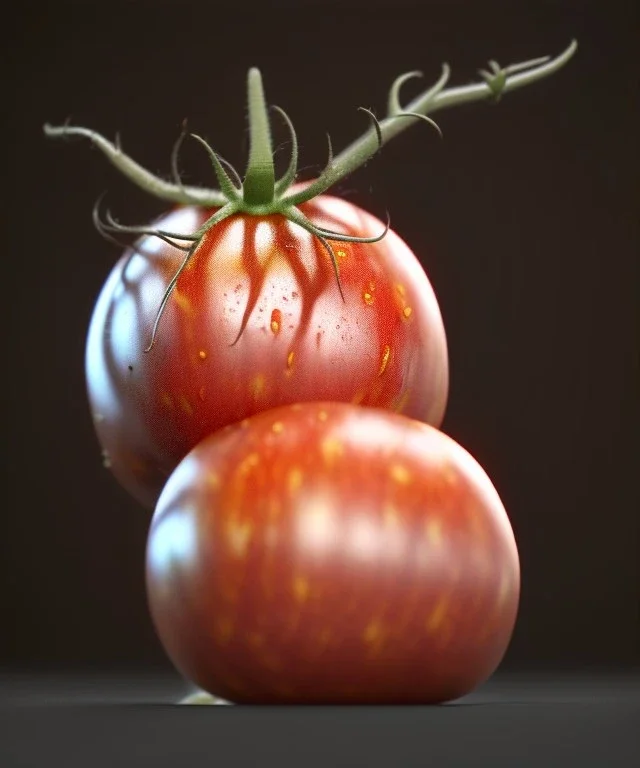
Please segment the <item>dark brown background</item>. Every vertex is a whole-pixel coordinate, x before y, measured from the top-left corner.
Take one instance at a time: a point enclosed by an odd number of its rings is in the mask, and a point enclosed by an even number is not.
[[[507,668],[629,665],[640,662],[638,611],[638,188],[637,13],[632,2],[308,2],[274,3],[258,17],[236,3],[225,15],[217,3],[19,4],[6,22],[3,49],[5,159],[3,248],[4,450],[0,545],[1,616],[0,666],[168,666],[146,613],[142,564],[148,519],[102,468],[85,398],[83,371],[84,337],[93,302],[118,253],[93,231],[90,208],[103,190],[120,220],[138,224],[163,209],[125,181],[88,144],[45,141],[41,124],[71,119],[111,136],[120,131],[125,149],[153,171],[168,172],[170,149],[184,117],[233,163],[242,164],[246,150],[244,83],[248,66],[261,67],[269,100],[286,108],[298,128],[304,166],[320,166],[325,157],[325,130],[339,148],[366,127],[357,105],[384,111],[387,87],[398,73],[417,68],[435,80],[445,59],[453,66],[453,84],[466,83],[490,57],[504,63],[560,52],[575,35],[581,47],[569,66],[551,79],[509,95],[498,106],[472,105],[438,114],[445,142],[421,125],[412,128],[339,189],[379,215],[389,208],[393,226],[419,255],[436,290],[448,330],[453,385],[445,428],[486,466],[510,514],[522,557],[523,587],[520,617],[506,663]],[[183,159],[190,182],[212,183],[207,161],[192,146]]]

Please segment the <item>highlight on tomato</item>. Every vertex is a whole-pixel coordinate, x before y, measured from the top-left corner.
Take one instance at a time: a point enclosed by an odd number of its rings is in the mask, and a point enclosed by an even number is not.
[[[340,403],[305,403],[268,410],[211,435],[192,450],[177,467],[162,492],[149,531],[146,560],[147,593],[153,622],[167,654],[183,675],[209,694],[233,703],[396,704],[435,704],[464,696],[489,677],[503,658],[513,631],[519,601],[520,575],[518,553],[509,519],[495,488],[476,460],[455,441],[433,427],[386,410]]]
[[[172,183],[153,175],[96,132],[76,126],[44,127],[50,137],[87,137],[130,180],[154,196],[175,206],[150,226],[124,226],[97,205],[93,217],[100,232],[110,238],[137,237],[112,270],[96,303],[86,345],[86,380],[93,418],[106,463],[117,479],[141,503],[152,509],[166,480],[186,453],[213,431],[264,410],[297,401],[333,400],[392,410],[439,427],[443,419],[448,395],[449,374],[445,331],[434,291],[416,256],[393,230],[356,205],[325,193],[374,155],[385,143],[411,124],[422,120],[438,128],[428,115],[444,108],[483,99],[491,99],[556,72],[575,53],[575,41],[562,54],[504,67],[490,61],[490,71],[481,71],[482,82],[447,89],[450,70],[445,64],[438,82],[402,106],[400,88],[418,72],[405,73],[390,88],[386,117],[379,120],[366,108],[371,128],[335,157],[330,146],[326,167],[315,181],[298,182],[298,138],[288,114],[276,108],[290,134],[291,160],[281,179],[275,176],[270,127],[260,72],[253,67],[248,74],[250,146],[248,164],[243,178],[198,135],[190,135],[204,147],[218,182],[217,190],[183,185],[177,166],[183,132],[172,154]]]

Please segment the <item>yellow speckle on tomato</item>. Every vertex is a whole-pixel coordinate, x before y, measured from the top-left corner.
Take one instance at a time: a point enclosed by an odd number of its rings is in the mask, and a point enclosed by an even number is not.
[[[338,249],[340,250],[335,251],[337,259],[340,260],[344,260],[347,256],[347,251],[343,249]]]
[[[193,408],[189,402],[185,395],[180,395],[179,401],[181,409],[189,416],[193,416]]]
[[[350,403],[355,405],[359,405],[364,399],[367,393],[361,390],[360,390],[351,398]]]
[[[261,633],[255,632],[250,632],[246,637],[248,645],[254,648],[260,648],[264,645],[265,641],[264,637]]]
[[[215,636],[219,643],[225,644],[232,638],[234,631],[234,626],[232,620],[225,617],[221,617],[216,620],[215,629]]]
[[[403,316],[407,319],[411,316],[412,312],[412,308],[409,306],[405,306],[403,310]]]
[[[408,484],[411,479],[411,475],[408,469],[403,465],[395,463],[390,466],[389,472],[393,480],[401,484]]]
[[[281,434],[284,430],[284,425],[281,421],[278,421],[274,422],[271,429],[276,434]]]
[[[302,470],[298,467],[294,467],[289,471],[287,478],[287,482],[288,488],[290,493],[294,493],[300,488],[302,484],[303,476]]]
[[[198,353],[198,357],[202,360],[204,360],[207,358],[207,354],[206,351],[201,349]]]
[[[290,369],[292,368],[294,360],[294,352],[290,351],[287,357],[287,368]]]
[[[406,293],[405,288],[402,284],[401,284],[396,284],[396,290],[399,295],[400,295],[403,299]]]
[[[175,287],[172,294],[173,299],[181,310],[190,315],[194,315],[194,310],[191,301],[182,293]]]
[[[261,396],[264,392],[265,388],[265,378],[264,374],[258,374],[251,383],[251,390],[253,394],[256,398]]]
[[[206,479],[207,485],[213,488],[220,488],[221,482],[219,475],[213,472],[207,472]]]
[[[429,519],[425,525],[425,530],[428,542],[435,548],[439,548],[442,544],[442,522],[438,519]]]
[[[238,466],[238,474],[245,475],[249,473],[252,469],[258,465],[260,461],[260,456],[256,451],[247,455]]]
[[[173,400],[170,395],[166,392],[162,392],[161,397],[161,401],[165,406],[169,408],[174,409],[175,407]]]
[[[366,291],[363,294],[363,299],[365,304],[370,305],[374,304],[374,298],[373,296],[370,292]]]
[[[369,645],[377,644],[383,639],[383,627],[379,621],[374,620],[367,625],[362,635],[363,642]]]
[[[431,633],[437,630],[442,625],[448,608],[448,598],[442,597],[437,603],[427,618],[425,626],[428,632]]]
[[[405,390],[407,391],[402,392],[394,402],[392,406],[394,411],[400,414],[406,406],[408,402],[410,395],[410,390]]]
[[[446,463],[442,469],[442,476],[446,483],[451,486],[456,484],[458,480],[458,475],[454,467],[450,464]]]
[[[253,531],[252,525],[249,521],[239,522],[233,520],[228,523],[226,531],[228,541],[232,553],[238,557],[245,557],[246,555]]]
[[[327,464],[331,464],[335,460],[341,457],[344,452],[344,446],[337,438],[331,437],[326,437],[321,444],[321,449],[324,459]]]
[[[324,410],[320,410],[318,413],[318,420],[322,422],[326,422],[328,418],[328,413]]]
[[[310,592],[310,586],[308,580],[301,576],[296,576],[293,581],[292,591],[295,597],[298,602],[303,603],[308,599]]]
[[[378,375],[382,377],[382,375],[386,369],[389,360],[390,354],[390,345],[385,345],[383,349]]]

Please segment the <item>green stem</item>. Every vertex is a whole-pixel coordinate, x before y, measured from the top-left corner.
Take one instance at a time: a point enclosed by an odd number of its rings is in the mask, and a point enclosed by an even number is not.
[[[152,174],[128,156],[122,152],[121,148],[96,132],[82,127],[74,126],[53,126],[46,124],[43,129],[47,136],[55,138],[63,138],[73,136],[79,136],[87,138],[97,147],[118,170],[141,189],[160,199],[182,204],[190,204],[214,207],[224,205],[227,201],[226,197],[221,191],[195,187],[172,184]]]
[[[443,89],[431,89],[417,97],[406,106],[403,111],[389,116],[379,122],[379,126],[382,145],[407,128],[411,121],[401,118],[404,113],[411,112],[425,116],[441,109],[496,97],[495,91],[486,81],[459,87]],[[365,163],[380,148],[379,137],[375,130],[371,129],[336,156],[331,164],[320,177],[303,191],[285,197],[282,202],[288,205],[297,205],[325,191]],[[533,63],[535,68],[515,74],[508,74],[524,65],[513,65],[496,74],[496,78],[506,72],[500,92],[501,95],[539,80],[552,74],[562,67],[573,55],[577,47],[576,41],[572,41],[569,47],[555,59],[536,59]],[[394,101],[397,102],[397,93],[394,93]]]
[[[275,188],[275,174],[272,151],[270,129],[261,75],[257,68],[250,68],[248,75],[248,97],[250,140],[250,148],[248,164],[243,186],[243,194],[244,202],[249,206],[269,205],[273,200]]]
[[[292,207],[303,203],[324,192],[365,163],[386,143],[409,126],[408,117],[429,119],[427,115],[448,107],[489,99],[497,100],[504,94],[542,79],[554,73],[566,64],[576,51],[577,43],[573,40],[566,50],[554,59],[547,57],[519,63],[502,68],[494,61],[489,62],[490,71],[480,70],[483,81],[459,87],[446,88],[450,68],[444,64],[441,76],[433,86],[415,98],[404,108],[400,101],[400,87],[417,72],[406,73],[396,79],[389,92],[387,116],[379,122],[367,109],[374,122],[369,130],[334,158],[330,156],[329,162],[318,178],[299,192],[286,194],[286,186],[294,181],[296,176],[297,142],[290,120],[282,113],[292,135],[292,160],[284,177],[276,184],[269,122],[260,72],[255,67],[248,72],[248,100],[250,127],[250,154],[242,189],[236,187],[224,168],[221,159],[203,140],[196,136],[209,152],[221,189],[211,189],[183,186],[177,174],[175,150],[172,163],[176,183],[172,184],[152,174],[122,152],[118,143],[114,144],[94,131],[76,126],[44,126],[45,133],[52,137],[82,136],[89,139],[119,170],[139,187],[159,198],[178,203],[220,208],[232,200],[237,209],[253,215],[288,214]]]

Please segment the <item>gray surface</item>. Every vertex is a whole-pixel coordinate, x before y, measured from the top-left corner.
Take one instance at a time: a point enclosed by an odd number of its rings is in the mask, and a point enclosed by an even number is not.
[[[198,692],[194,686],[176,676],[170,675],[106,673],[49,673],[37,675],[27,673],[5,672],[0,674],[0,706],[128,705],[163,704],[169,705],[179,703],[185,698]],[[640,670],[624,673],[602,673],[597,675],[563,674],[541,674],[497,675],[476,691],[446,706],[462,704],[546,704],[551,705],[574,704],[598,704],[640,701]]]
[[[189,764],[219,766],[269,766],[307,768],[407,768],[477,766],[518,768],[625,767],[640,764],[640,677],[632,673],[594,676],[550,675],[498,676],[473,694],[441,707],[220,707],[176,706],[177,702],[195,690],[176,677],[137,675],[0,675],[0,767],[33,768],[56,766],[71,768],[118,768],[122,766],[180,767]]]

